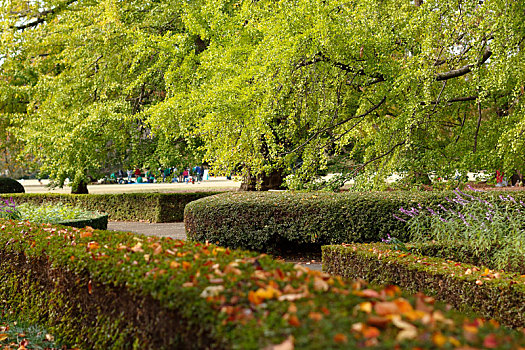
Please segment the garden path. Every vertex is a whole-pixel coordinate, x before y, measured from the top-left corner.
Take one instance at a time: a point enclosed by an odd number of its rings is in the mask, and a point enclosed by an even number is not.
[[[170,223],[157,223],[110,221],[108,224],[108,230],[119,231],[132,232],[141,234],[158,236],[163,237],[169,237],[176,239],[186,240],[186,235],[184,223],[180,222]],[[295,260],[290,262],[301,264],[313,270],[322,270],[322,263],[303,260]]]

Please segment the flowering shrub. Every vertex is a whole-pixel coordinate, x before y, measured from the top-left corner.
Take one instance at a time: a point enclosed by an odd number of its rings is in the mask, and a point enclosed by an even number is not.
[[[435,242],[445,245],[453,246],[459,243],[467,246],[470,250],[469,254],[492,259],[495,267],[513,270],[519,269],[523,264],[522,260],[525,255],[525,216],[522,215],[525,205],[523,201],[516,201],[512,196],[500,194],[487,199],[456,189],[453,196],[445,197],[447,204],[439,204],[435,207],[426,207],[421,204],[409,209],[401,207],[399,216],[394,214],[395,219],[406,222],[410,233],[410,240],[414,242]],[[471,191],[481,192],[470,187]]]
[[[0,198],[0,218],[15,220],[19,220],[21,216],[19,210],[18,210],[16,205],[12,198],[6,199]]]

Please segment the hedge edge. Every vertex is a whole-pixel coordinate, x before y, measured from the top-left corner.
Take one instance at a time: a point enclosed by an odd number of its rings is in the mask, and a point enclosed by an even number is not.
[[[519,349],[519,344],[525,344],[525,335],[502,327],[495,323],[468,319],[433,304],[433,299],[420,295],[414,297],[402,295],[397,287],[369,289],[363,282],[350,282],[299,266],[275,261],[265,255],[230,250],[210,245],[125,233],[8,221],[0,221],[0,300],[6,300],[3,311],[21,314],[30,321],[44,322],[60,341],[92,349],[155,349],[178,348],[220,349],[225,348],[252,349],[274,349],[274,344],[289,348],[314,349],[324,348],[341,349],[364,347],[389,348],[433,348],[444,345],[480,347],[490,343],[505,349]]]
[[[517,273],[491,270],[487,268],[436,257],[423,256],[416,254],[393,250],[391,245],[381,243],[363,244],[356,243],[349,244],[326,246],[322,247],[323,271],[345,277],[362,278],[372,283],[382,284],[395,284],[408,291],[415,292],[424,292],[450,304],[459,310],[471,308],[485,317],[492,318],[512,327],[525,327],[525,275],[521,276]]]

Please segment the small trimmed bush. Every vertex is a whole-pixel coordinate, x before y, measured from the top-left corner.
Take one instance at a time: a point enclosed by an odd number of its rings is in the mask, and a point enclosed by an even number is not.
[[[493,270],[488,268],[454,261],[446,258],[426,256],[393,249],[391,245],[382,243],[364,244],[355,243],[333,246],[326,246],[322,248],[323,269],[327,272],[345,277],[362,278],[370,282],[382,285],[395,284],[411,292],[424,292],[450,304],[459,309],[467,310],[470,308],[486,317],[493,318],[507,325],[515,327],[525,327],[525,276],[518,273]],[[430,252],[430,247],[419,248]]]
[[[29,322],[45,324],[58,341],[88,349],[264,349],[278,345],[283,348],[318,349],[381,348],[410,348],[433,349],[437,347],[497,347],[501,349],[518,349],[520,344],[525,344],[525,335],[499,326],[496,322],[466,318],[455,312],[447,311],[432,299],[420,294],[413,296],[402,294],[398,287],[370,288],[363,282],[347,281],[299,266],[272,260],[269,256],[196,243],[124,233],[31,224],[27,222],[0,221],[0,300],[5,300],[4,312],[17,314]]]
[[[25,190],[23,186],[17,181],[11,178],[5,177],[0,177],[0,194],[11,193],[25,193]]]
[[[16,194],[8,196],[0,196],[6,199],[12,197],[16,203],[29,203],[34,205],[62,203],[83,208],[87,210],[103,212],[109,215],[109,220],[122,221],[176,222],[183,221],[184,206],[190,202],[219,192],[200,192],[198,193],[133,193],[111,194],[92,194],[84,195],[62,194]]]

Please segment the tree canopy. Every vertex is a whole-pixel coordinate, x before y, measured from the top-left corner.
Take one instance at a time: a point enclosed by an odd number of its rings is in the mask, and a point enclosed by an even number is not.
[[[180,153],[181,148],[199,149],[216,171],[237,171],[255,176],[276,171],[307,181],[339,154],[350,161],[349,173],[365,168],[386,176],[393,171],[432,172],[444,175],[460,170],[500,169],[511,171],[524,168],[524,145],[525,25],[525,2],[518,0],[430,0],[413,2],[409,0],[289,0],[101,1],[2,1],[1,99],[16,91],[24,110],[15,113],[22,126],[18,135],[31,153],[39,156],[43,169],[59,179],[76,174],[79,178],[111,157],[129,159],[149,137],[154,140],[152,155],[156,159]]]

